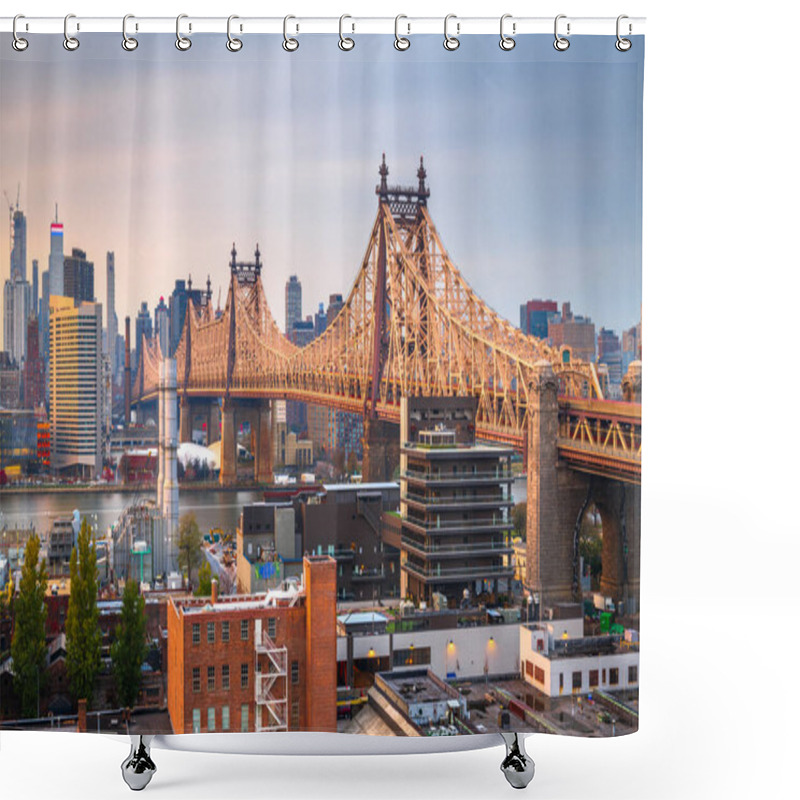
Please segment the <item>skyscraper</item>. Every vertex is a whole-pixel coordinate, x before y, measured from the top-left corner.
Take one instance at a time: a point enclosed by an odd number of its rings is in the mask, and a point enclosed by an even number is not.
[[[17,280],[26,281],[27,257],[26,232],[26,219],[23,212],[17,207],[13,214],[13,246],[11,254],[11,281]]]
[[[41,296],[38,309],[39,327],[39,341],[40,351],[46,363],[49,355],[49,324],[50,274],[49,270],[43,270],[41,277]]]
[[[37,316],[31,314],[26,325],[27,353],[23,373],[23,382],[24,408],[36,408],[45,402],[45,389],[44,382],[45,378],[44,363],[40,353],[39,342],[39,329]]]
[[[57,206],[56,209],[56,220],[50,225],[50,252],[48,264],[50,279],[49,291],[52,296],[64,296],[64,283],[63,266],[64,262],[63,247],[63,224],[58,222],[57,215]],[[46,307],[49,313],[49,304]]]
[[[141,361],[143,349],[143,340],[151,338],[153,331],[152,319],[146,302],[142,302],[136,318],[135,329],[135,340],[136,352],[135,365],[133,369],[134,376],[138,371],[138,367]]]
[[[72,299],[67,297],[53,296],[50,301],[50,378],[51,463],[55,471],[66,471],[86,479],[94,479],[102,470],[101,448],[102,444],[101,415],[103,403],[102,390],[102,304],[83,302],[76,307]]]
[[[334,320],[341,310],[344,304],[342,295],[337,293],[329,295],[329,301],[326,313],[326,326],[332,324]]]
[[[21,367],[26,355],[26,323],[31,311],[31,287],[28,282],[18,277],[18,272],[16,277],[4,282],[3,298],[4,320],[4,350],[8,351],[12,359]]]
[[[73,247],[71,255],[63,259],[64,296],[73,298],[76,304],[95,301],[94,290],[94,263],[87,260],[85,251]],[[51,285],[51,294],[54,292]]]
[[[296,275],[292,275],[286,283],[285,290],[285,305],[286,309],[285,328],[285,334],[288,338],[292,338],[294,323],[303,321],[302,312],[302,287]]]
[[[175,353],[182,334],[187,307],[190,299],[198,305],[202,302],[202,290],[191,288],[191,279],[190,277],[188,288],[185,280],[180,279],[175,281],[175,286],[169,300],[169,353],[170,357]],[[210,280],[209,285],[208,301],[210,302]]]
[[[38,315],[39,291],[39,278],[38,259],[32,259],[32,287],[31,308],[31,312]]]
[[[170,341],[170,319],[169,310],[164,300],[164,296],[161,296],[158,304],[154,311],[154,330],[160,346],[163,357],[169,357]]]
[[[106,353],[110,360],[112,381],[116,381],[120,367],[117,355],[118,322],[115,307],[115,253],[111,251],[106,254],[106,280],[107,284],[106,305]]]

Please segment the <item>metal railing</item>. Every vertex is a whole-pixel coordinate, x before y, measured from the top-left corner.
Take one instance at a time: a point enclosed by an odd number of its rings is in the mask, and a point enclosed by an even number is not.
[[[424,544],[408,537],[402,537],[401,542],[409,548],[428,554],[442,554],[447,555],[451,554],[466,553],[474,554],[484,552],[492,554],[513,554],[513,546],[504,542],[492,542],[461,544],[443,544],[436,542]]]

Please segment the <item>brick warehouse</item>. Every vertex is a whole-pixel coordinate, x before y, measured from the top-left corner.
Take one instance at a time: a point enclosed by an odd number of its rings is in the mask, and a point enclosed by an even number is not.
[[[336,731],[336,561],[328,556],[308,556],[303,559],[303,583],[285,582],[280,589],[263,594],[223,597],[170,599],[167,609],[168,649],[168,707],[173,733],[235,731]]]

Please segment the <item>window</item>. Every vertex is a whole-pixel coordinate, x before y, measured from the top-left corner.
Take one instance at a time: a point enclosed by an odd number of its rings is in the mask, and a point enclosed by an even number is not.
[[[630,665],[628,668],[628,684],[638,683],[638,665]]]
[[[200,667],[193,667],[192,672],[192,691],[196,693],[201,691]]]
[[[241,707],[241,732],[249,732],[249,705],[244,703]]]
[[[221,641],[225,643],[229,641],[229,631],[230,625],[229,621],[222,621],[221,626]]]
[[[542,667],[536,666],[535,669],[535,674],[534,679],[538,684],[544,685],[545,681],[545,673]]]
[[[415,648],[411,647],[406,649],[395,650],[393,654],[393,666],[429,665],[431,662],[431,651],[430,647],[425,647]]]
[[[208,691],[215,691],[215,666],[207,666],[207,687]]]
[[[215,642],[215,622],[208,622],[207,625],[207,643],[212,644]]]
[[[606,670],[604,667],[602,670],[602,683],[605,684],[606,682]]]
[[[243,619],[240,624],[241,638],[242,641],[246,641],[249,637],[249,620]]]
[[[211,732],[215,731],[215,708],[209,708],[207,713],[208,715],[208,731]]]
[[[609,684],[613,686],[614,685],[618,685],[619,681],[619,668],[609,668]]]
[[[201,713],[200,709],[193,709],[192,716],[192,729],[193,733],[201,733]]]
[[[564,674],[560,672],[559,677],[559,693],[562,693],[564,688]]]
[[[277,621],[276,617],[271,617],[267,619],[268,636],[272,639],[276,638]]]
[[[579,691],[582,687],[582,672],[576,671],[572,673],[572,687],[573,691]]]
[[[598,687],[599,674],[599,670],[589,670],[589,688]]]
[[[230,715],[229,706],[223,706],[221,710],[222,730],[227,732],[230,728]]]
[[[532,662],[526,660],[525,665],[526,676],[533,677],[534,673],[534,666]]]
[[[192,623],[192,645],[200,645],[200,623]]]
[[[291,666],[291,684],[299,684],[299,661],[292,661]]]
[[[291,709],[291,727],[295,730],[299,728],[300,724],[300,719],[299,702],[297,701],[293,701]]]
[[[241,663],[241,688],[244,689],[248,688],[249,682],[249,664],[245,663]]]
[[[224,690],[229,690],[230,686],[230,673],[228,664],[224,664],[221,668],[221,688]]]

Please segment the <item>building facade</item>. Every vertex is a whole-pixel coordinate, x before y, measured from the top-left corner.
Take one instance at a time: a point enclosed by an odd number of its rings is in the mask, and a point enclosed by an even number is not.
[[[403,398],[401,408],[401,592],[403,596],[432,605],[445,597],[449,606],[455,607],[480,595],[492,595],[506,590],[514,572],[510,557],[513,551],[510,543],[512,495],[511,448],[477,445],[474,438],[477,398]]]
[[[559,313],[556,301],[536,299],[520,305],[520,329],[525,333],[544,340],[548,338],[548,323]]]
[[[173,733],[227,731],[336,731],[336,623],[335,582],[336,562],[331,557],[304,557],[302,582],[285,582],[281,589],[258,595],[200,598],[170,599],[167,610],[168,650],[168,707]]]
[[[285,288],[285,307],[286,311],[285,324],[285,335],[291,339],[293,331],[294,323],[302,321],[302,286],[296,275],[292,275],[286,283]]]
[[[63,258],[64,292],[64,296],[70,297],[78,304],[85,302],[93,303],[95,299],[94,288],[94,263],[87,260],[85,251],[72,247],[71,255]]]
[[[50,296],[50,377],[51,464],[54,471],[71,473],[86,479],[95,479],[102,471],[102,304],[84,302],[76,307],[71,298]]]
[[[570,302],[564,302],[561,313],[552,318],[548,324],[548,337],[555,348],[565,346],[571,348],[573,356],[577,359],[591,362],[595,362],[595,328],[590,318],[572,314]]]

